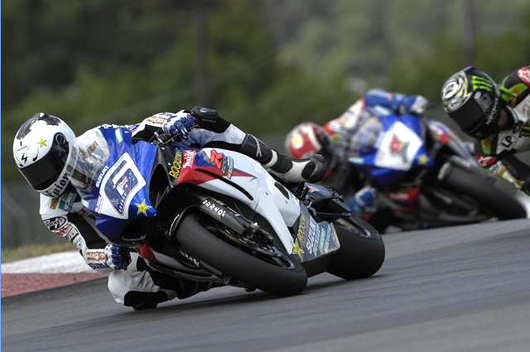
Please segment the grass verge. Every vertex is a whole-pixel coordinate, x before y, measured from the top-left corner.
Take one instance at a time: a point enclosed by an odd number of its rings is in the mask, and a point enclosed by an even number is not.
[[[31,245],[13,248],[2,248],[2,255],[1,262],[6,263],[18,260],[30,258],[58,252],[69,251],[76,250],[75,246],[69,242],[66,242],[57,244],[37,245]]]

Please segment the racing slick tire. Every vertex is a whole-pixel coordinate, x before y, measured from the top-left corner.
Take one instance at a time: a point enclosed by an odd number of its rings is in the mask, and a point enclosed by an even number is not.
[[[453,164],[447,164],[444,165],[439,175],[440,181],[440,185],[451,191],[468,196],[478,201],[478,203],[500,220],[524,218],[528,215],[525,208],[514,196],[494,184],[495,179],[488,180],[487,175],[483,175],[465,170]]]
[[[293,258],[294,268],[283,268],[279,266],[258,258],[246,252],[223,240],[212,233],[201,224],[196,214],[190,212],[181,222],[176,233],[176,238],[186,252],[198,260],[220,271],[224,275],[269,293],[280,295],[292,295],[300,292],[307,286],[307,274],[298,260]]]
[[[385,248],[383,240],[378,231],[372,226],[363,220],[353,217],[346,219],[339,219],[333,222],[335,227],[341,247],[337,253],[330,257],[330,264],[328,272],[341,278],[348,280],[358,279],[370,277],[378,271],[383,264],[385,257]]]

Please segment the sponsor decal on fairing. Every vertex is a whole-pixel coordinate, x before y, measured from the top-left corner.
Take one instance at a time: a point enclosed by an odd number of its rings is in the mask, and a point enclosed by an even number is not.
[[[202,203],[205,206],[214,212],[215,214],[221,218],[222,218],[225,216],[226,212],[225,210],[215,204],[210,200],[206,199],[204,199]]]
[[[129,206],[133,198],[142,187],[146,185],[146,181],[128,153],[124,153],[107,172],[102,181],[100,193],[96,208],[96,212],[109,216],[121,219],[127,219]]]
[[[147,211],[152,207],[146,203],[146,202],[145,198],[142,202],[134,204],[137,208],[137,215],[142,214],[146,216],[148,216]]]
[[[105,175],[109,168],[106,164],[100,173],[97,179],[96,183],[96,187],[99,188],[102,180],[103,180],[104,175]]]
[[[327,222],[323,222],[317,223],[307,212],[307,210],[302,210],[300,217],[299,227],[298,227],[295,240],[293,246],[293,253],[297,254],[301,259],[303,261],[307,261],[317,257],[334,251],[340,248],[340,245],[334,226]]]
[[[182,166],[183,169],[187,168],[192,167],[193,163],[193,162],[195,159],[196,151],[194,150],[186,150],[184,153],[184,163]]]
[[[422,145],[422,141],[418,135],[401,122],[395,122],[392,126],[384,135],[377,152],[375,160],[375,166],[397,170],[409,170],[414,160],[414,157]]]
[[[222,153],[220,153],[215,150],[211,150],[209,161],[213,165],[222,172],[223,176],[225,176],[230,179],[232,177],[234,168],[234,161],[232,157],[226,156]]]
[[[169,175],[175,179],[179,177],[182,166],[182,154],[181,152],[177,150],[175,154],[175,156],[169,171],[168,172]]]

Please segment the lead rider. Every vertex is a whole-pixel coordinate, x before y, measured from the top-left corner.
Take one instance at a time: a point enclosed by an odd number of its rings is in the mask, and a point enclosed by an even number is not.
[[[95,224],[95,217],[82,201],[84,197],[94,191],[99,182],[98,175],[102,175],[110,153],[106,138],[109,129],[114,131],[118,141],[122,127],[131,132],[133,142],[141,140],[149,142],[154,140],[155,134],[164,132],[176,137],[179,145],[195,147],[212,147],[233,150],[244,154],[260,162],[267,171],[286,182],[318,182],[325,173],[324,161],[319,155],[306,159],[292,159],[278,153],[253,135],[244,132],[223,118],[214,110],[202,107],[194,107],[191,111],[183,110],[176,113],[159,113],[147,118],[138,124],[124,126],[104,125],[88,130],[77,138],[69,126],[58,117],[44,113],[38,113],[23,124],[17,132],[13,146],[13,154],[17,167],[32,188],[40,193],[40,213],[44,223],[52,232],[71,241],[78,249],[86,263],[96,271],[109,272],[108,288],[116,302],[138,309],[154,308],[159,303],[176,297],[185,298],[210,288],[210,283],[202,283],[171,277],[150,269],[142,258],[124,248],[111,243]]]

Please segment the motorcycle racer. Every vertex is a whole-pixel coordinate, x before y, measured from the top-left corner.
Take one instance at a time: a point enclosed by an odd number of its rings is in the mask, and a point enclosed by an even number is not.
[[[364,185],[364,180],[360,180],[357,174],[348,163],[348,159],[359,155],[374,148],[382,130],[381,116],[392,113],[401,115],[406,114],[422,115],[426,108],[428,101],[422,96],[388,92],[381,89],[372,89],[367,92],[341,115],[337,118],[327,122],[322,126],[312,122],[306,122],[299,125],[289,132],[286,138],[286,147],[292,157],[301,158],[318,153],[324,155],[328,162],[328,172],[324,182],[344,194],[349,194],[353,189],[358,191],[347,201],[350,208],[355,214],[368,218],[376,209],[377,192],[373,187]]]
[[[530,167],[514,155],[530,149],[530,82],[530,66],[524,66],[515,70],[503,79],[499,86],[490,76],[474,67],[470,66],[455,73],[444,83],[441,93],[444,109],[466,134],[475,139],[475,150],[478,155],[479,163],[495,175],[512,183],[526,194],[530,194]]]
[[[238,151],[258,161],[272,174],[286,182],[315,182],[321,179],[325,170],[323,160],[317,156],[302,160],[294,160],[278,153],[253,135],[244,132],[223,118],[214,110],[202,107],[195,107],[189,111],[184,109],[175,113],[159,113],[149,117],[137,124],[121,126],[113,125],[102,125],[89,130],[77,137],[67,124],[58,117],[44,113],[38,113],[23,124],[17,132],[13,146],[13,154],[17,167],[31,187],[40,193],[40,214],[44,223],[50,231],[69,240],[76,246],[86,263],[96,271],[109,272],[108,288],[116,302],[138,309],[154,308],[159,303],[176,297],[185,298],[210,288],[210,283],[175,278],[150,269],[144,260],[135,253],[129,253],[129,249],[109,242],[107,235],[96,226],[96,219],[87,205],[90,197],[100,185],[112,149],[109,143],[122,143],[125,131],[132,136],[132,141],[152,141],[162,132],[178,137],[176,144],[198,147],[216,147]],[[124,183],[109,191],[117,193],[115,200],[130,190],[131,184]],[[136,205],[140,214],[152,211],[148,205],[140,203]]]

